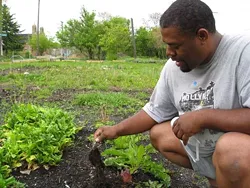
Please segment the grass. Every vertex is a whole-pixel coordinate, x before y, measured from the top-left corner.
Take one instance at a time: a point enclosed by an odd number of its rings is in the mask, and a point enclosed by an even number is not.
[[[131,98],[127,95],[123,93],[103,93],[97,92],[99,93],[95,93],[81,94],[76,97],[76,103],[82,105],[86,105],[94,107],[95,106],[101,106],[118,107],[123,107],[131,105],[135,105],[135,104],[140,102],[135,99]]]
[[[74,101],[74,103],[79,105],[92,107],[96,109],[102,110],[106,109],[106,113],[110,114],[115,113],[116,115],[129,114],[133,113],[139,110],[143,105],[143,101],[137,98],[133,98],[128,95],[129,94],[123,93],[115,93],[111,92],[107,93],[95,92],[94,93],[90,93],[82,94],[77,95]]]
[[[65,103],[69,103],[73,106],[79,106],[81,112],[91,114],[99,114],[104,113],[108,115],[124,115],[124,117],[139,110],[145,103],[148,99],[159,77],[161,69],[165,65],[162,63],[153,63],[113,62],[103,62],[41,62],[1,63],[0,80],[0,88],[4,88],[4,90],[10,93],[11,97],[12,103],[18,102],[24,102],[43,103],[54,97],[59,90],[62,94],[69,90],[71,96],[69,97],[61,96],[65,99]],[[89,111],[89,107],[95,109],[95,111]],[[51,105],[54,106],[55,100]]]
[[[14,79],[25,81],[27,81],[31,84],[42,86],[48,86],[55,89],[63,87],[66,88],[83,88],[98,89],[107,90],[111,87],[118,87],[122,89],[139,89],[152,88],[159,76],[159,72],[164,64],[146,64],[126,63],[122,62],[120,63],[106,62],[102,63],[72,62],[68,63],[62,62],[55,62],[45,63],[41,62],[39,63],[28,63],[26,64],[22,63],[22,69],[20,63],[16,63],[12,66],[12,70],[7,64],[1,64],[2,68],[2,72],[8,73],[7,75],[1,76],[0,83],[5,82],[10,82]],[[29,74],[24,74],[24,72],[29,72]]]
[[[3,88],[11,96],[6,103],[10,104],[18,102],[31,102],[36,104],[47,103],[51,106],[57,105],[57,101],[53,99],[57,92],[63,96],[58,95],[58,100],[62,100],[69,105],[62,105],[71,110],[75,110],[77,115],[83,113],[90,115],[104,116],[115,115],[126,117],[139,110],[147,101],[158,79],[164,63],[145,63],[123,62],[111,62],[105,61],[103,62],[33,62],[1,63],[0,74],[0,88]],[[68,90],[70,96],[65,96]]]

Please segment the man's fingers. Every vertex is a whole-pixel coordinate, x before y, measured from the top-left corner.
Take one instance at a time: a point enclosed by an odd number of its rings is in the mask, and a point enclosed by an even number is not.
[[[102,133],[103,133],[102,129],[99,129],[95,132],[94,137],[96,142],[101,142],[103,139]]]
[[[182,139],[184,145],[186,145],[188,143],[189,137],[190,136],[188,136],[185,134],[184,134],[181,139]]]
[[[174,133],[177,138],[182,139],[183,134],[184,134],[182,130],[180,128],[178,124],[178,123],[175,122],[172,128],[172,129]]]
[[[177,138],[182,139],[183,135],[183,131],[181,130],[179,130],[176,135]]]
[[[173,131],[176,136],[177,136],[177,134],[179,130],[179,126],[175,123],[173,127],[172,128]]]

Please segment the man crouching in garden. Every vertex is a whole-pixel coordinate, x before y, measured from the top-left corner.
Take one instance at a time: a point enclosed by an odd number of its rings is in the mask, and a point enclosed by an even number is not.
[[[169,58],[162,71],[157,84],[148,103],[138,113],[114,126],[105,126],[98,129],[95,133],[95,140],[100,141],[107,139],[114,139],[120,136],[140,133],[149,130],[152,144],[165,158],[180,166],[193,169],[197,173],[208,178],[212,187],[227,188],[248,188],[250,184],[250,167],[249,163],[250,147],[250,38],[243,35],[222,35],[215,29],[215,22],[212,11],[206,4],[199,0],[177,0],[165,11],[160,20],[161,33],[163,41],[166,45],[166,53]],[[196,145],[199,141],[199,160],[192,159],[197,155]],[[175,116],[179,117],[171,127],[170,122]]]

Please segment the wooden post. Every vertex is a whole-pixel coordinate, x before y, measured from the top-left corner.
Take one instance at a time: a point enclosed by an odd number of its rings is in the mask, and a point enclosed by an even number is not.
[[[131,17],[131,21],[132,35],[132,40],[133,46],[134,56],[135,60],[137,58],[136,49],[136,44],[135,40],[134,27],[133,20]]]

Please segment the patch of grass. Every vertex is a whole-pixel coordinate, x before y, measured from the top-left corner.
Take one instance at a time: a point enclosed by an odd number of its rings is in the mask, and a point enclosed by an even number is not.
[[[103,93],[97,92],[99,93],[93,93],[81,94],[76,97],[76,103],[80,105],[95,106],[104,106],[102,105],[116,107],[124,106],[128,106],[134,103],[138,103],[140,102],[135,99],[131,98],[127,95],[123,93]]]
[[[11,83],[16,84],[16,82],[20,82],[23,86],[24,89],[29,85],[41,87],[48,87],[52,91],[60,89],[67,89],[71,88],[80,89],[86,89],[108,91],[113,88],[119,88],[119,90],[144,90],[149,88],[153,89],[159,77],[160,71],[164,64],[160,63],[154,64],[132,63],[126,62],[105,62],[101,63],[79,62],[42,62],[38,63],[18,63],[12,64],[11,70],[9,64],[3,64],[2,71],[6,71],[0,80],[0,84]],[[35,94],[39,95],[39,91]],[[28,72],[28,75],[23,73]]]
[[[142,107],[143,105],[142,101],[138,99],[134,98],[132,98],[128,95],[124,93],[102,93],[99,92],[95,93],[91,93],[81,94],[77,95],[74,101],[74,103],[79,105],[97,108],[104,113],[114,112],[117,109],[116,113],[120,114],[122,113],[126,113],[130,112],[131,113],[136,111]]]

